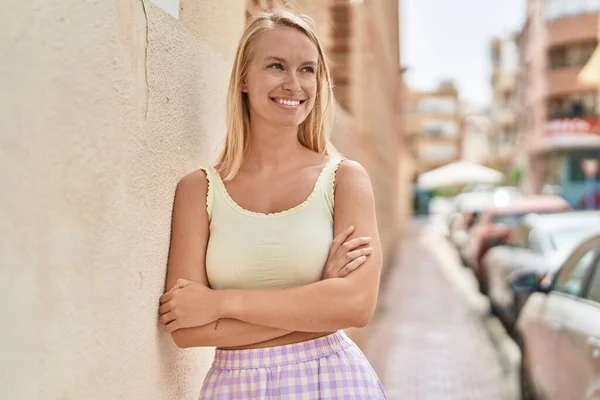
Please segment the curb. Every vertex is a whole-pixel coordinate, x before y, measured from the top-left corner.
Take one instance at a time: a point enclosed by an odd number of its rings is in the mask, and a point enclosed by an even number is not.
[[[520,399],[520,388],[519,369],[521,358],[521,353],[518,346],[506,331],[499,319],[492,315],[490,302],[488,298],[479,292],[477,280],[471,270],[463,266],[455,249],[447,241],[439,230],[431,226],[425,231],[421,241],[426,247],[431,248],[433,254],[442,273],[469,307],[478,315],[494,347],[506,381],[506,388],[505,399],[510,400]],[[430,246],[434,242],[437,246]]]

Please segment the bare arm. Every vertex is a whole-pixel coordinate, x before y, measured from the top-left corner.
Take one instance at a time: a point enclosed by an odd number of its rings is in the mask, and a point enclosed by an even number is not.
[[[171,240],[167,272],[166,287],[171,289],[180,278],[196,282],[209,287],[205,267],[205,258],[209,235],[209,224],[206,209],[206,199],[208,187],[208,183],[204,172],[200,170],[192,173],[183,178],[179,183],[176,190],[173,213]],[[207,346],[239,346],[257,343],[287,335],[292,331],[268,327],[231,319],[223,319],[207,325],[177,330],[171,333],[174,342],[180,347]]]
[[[259,343],[280,337],[291,333],[291,331],[252,324],[234,319],[219,319],[218,323],[213,323],[197,327],[179,329],[173,332],[172,335],[178,347],[182,348],[210,346],[219,347],[227,347],[242,346]]]
[[[335,208],[335,236],[345,227],[355,225],[355,230],[351,237],[367,236],[372,238],[371,245],[373,251],[363,266],[344,278],[334,278],[295,288],[276,290],[230,290],[214,291],[219,306],[218,315],[225,318],[232,318],[252,323],[286,330],[315,332],[365,326],[370,321],[376,305],[381,267],[381,249],[377,227],[374,200],[370,180],[365,170],[358,163],[346,161],[338,168],[336,183]]]

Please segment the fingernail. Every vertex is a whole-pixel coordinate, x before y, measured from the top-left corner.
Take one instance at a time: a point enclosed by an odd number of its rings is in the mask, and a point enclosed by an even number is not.
[[[356,228],[353,226],[354,225],[350,226],[350,228],[348,229],[353,230]]]
[[[365,261],[366,260],[366,256],[361,256],[360,259],[361,257],[361,261]]]

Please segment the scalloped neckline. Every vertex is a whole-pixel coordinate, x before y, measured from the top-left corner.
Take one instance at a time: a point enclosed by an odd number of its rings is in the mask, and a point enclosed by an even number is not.
[[[240,213],[246,215],[264,218],[268,218],[279,217],[293,214],[300,211],[306,207],[315,195],[319,187],[319,185],[329,166],[335,159],[330,157],[321,170],[315,182],[312,190],[306,199],[299,204],[291,208],[282,211],[271,213],[263,213],[249,210],[239,205],[230,195],[218,171],[213,167],[211,167],[216,176],[219,187],[228,204],[234,209]]]

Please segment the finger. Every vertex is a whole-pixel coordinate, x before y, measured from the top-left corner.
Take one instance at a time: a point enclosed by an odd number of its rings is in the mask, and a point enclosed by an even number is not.
[[[344,277],[346,276],[355,270],[362,265],[366,261],[367,257],[368,256],[362,256],[357,258],[351,262],[347,264],[339,271],[339,275],[340,277]]]
[[[180,287],[179,283],[175,283],[167,292],[168,293],[180,288]]]
[[[173,292],[169,291],[171,292],[164,293],[166,294],[161,295],[160,300],[160,304],[163,304],[167,302],[172,298],[173,294]]]
[[[350,226],[335,237],[330,248],[330,250],[329,254],[331,255],[336,253],[340,247],[354,231],[355,230],[355,226]]]
[[[359,247],[370,243],[372,239],[370,238],[372,237],[358,237],[345,242],[341,245],[338,251],[338,256],[340,257],[344,255],[344,254],[354,250]]]
[[[167,302],[159,307],[159,314],[162,315],[172,311],[172,304],[171,302]]]
[[[186,287],[193,283],[194,282],[181,278],[179,278],[174,285],[170,288],[168,292],[170,292],[177,289],[181,289]]]
[[[167,325],[176,320],[173,312],[168,312],[160,317],[159,320],[162,325]]]
[[[348,263],[359,257],[363,256],[367,256],[373,253],[373,248],[369,247],[364,247],[366,248],[362,248],[350,252],[345,255],[346,261],[347,259],[346,263]]]
[[[177,280],[177,284],[179,285],[179,288],[184,288],[194,283],[195,282],[185,279],[181,278]]]
[[[176,330],[180,328],[179,324],[177,320],[176,320],[172,322],[171,322],[167,325],[166,326],[166,330],[170,333],[171,333]]]

